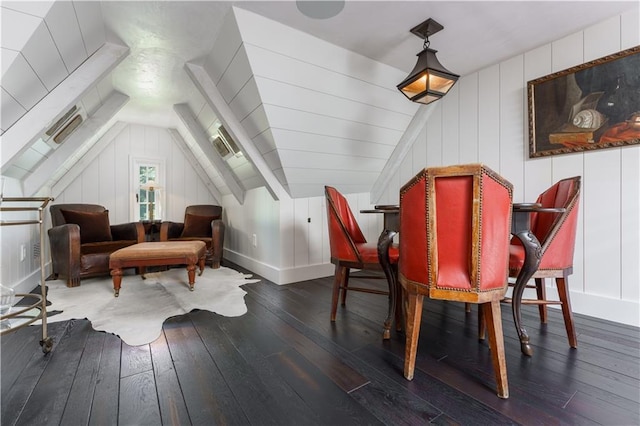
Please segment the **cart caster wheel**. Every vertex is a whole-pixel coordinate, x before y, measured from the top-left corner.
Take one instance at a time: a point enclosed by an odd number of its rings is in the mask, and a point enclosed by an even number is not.
[[[50,352],[53,346],[53,339],[50,337],[40,341],[40,345],[42,346],[42,350],[45,354]]]

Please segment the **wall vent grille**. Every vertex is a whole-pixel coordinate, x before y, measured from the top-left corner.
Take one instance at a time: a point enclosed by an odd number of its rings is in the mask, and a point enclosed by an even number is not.
[[[84,111],[81,107],[74,105],[59,119],[52,126],[47,129],[41,139],[55,149],[60,144],[75,130],[82,124],[86,117]]]

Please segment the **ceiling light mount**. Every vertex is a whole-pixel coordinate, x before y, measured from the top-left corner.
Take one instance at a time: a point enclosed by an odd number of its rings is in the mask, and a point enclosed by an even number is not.
[[[437,51],[429,48],[429,36],[434,34],[443,29],[443,26],[434,20],[430,18],[411,29],[410,32],[424,39],[423,50],[417,55],[418,59],[416,65],[407,78],[397,85],[397,88],[409,99],[414,102],[428,104],[442,98],[453,87],[459,76],[446,69],[439,61],[436,56]]]
[[[436,21],[430,18],[414,27],[409,31],[422,39],[428,39],[429,37],[442,30],[444,27]]]

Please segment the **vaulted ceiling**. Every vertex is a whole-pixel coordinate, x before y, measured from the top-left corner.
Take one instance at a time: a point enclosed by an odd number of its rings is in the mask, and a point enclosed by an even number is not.
[[[118,123],[129,122],[169,128],[200,165],[218,194],[233,194],[241,203],[246,190],[265,185],[276,199],[281,185],[292,198],[322,195],[323,184],[333,184],[345,192],[369,192],[416,115],[427,111],[408,101],[394,87],[411,69],[423,42],[408,30],[430,16],[446,27],[430,40],[444,66],[463,76],[512,56],[557,39],[636,6],[634,1],[499,2],[365,1],[304,2],[142,1],[56,1],[34,2],[1,1],[1,31],[2,65],[1,154],[2,174],[21,180],[27,196],[55,185],[93,146],[117,130]],[[84,122],[60,144],[44,133],[74,106]],[[221,157],[212,144],[222,124],[243,154]]]

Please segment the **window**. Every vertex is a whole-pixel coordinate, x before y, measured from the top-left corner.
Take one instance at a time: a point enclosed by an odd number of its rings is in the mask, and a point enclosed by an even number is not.
[[[133,217],[135,221],[144,220],[160,220],[162,216],[163,206],[162,182],[164,181],[164,176],[162,175],[163,165],[161,160],[154,160],[138,158],[132,159],[132,187],[135,197],[133,211]]]

